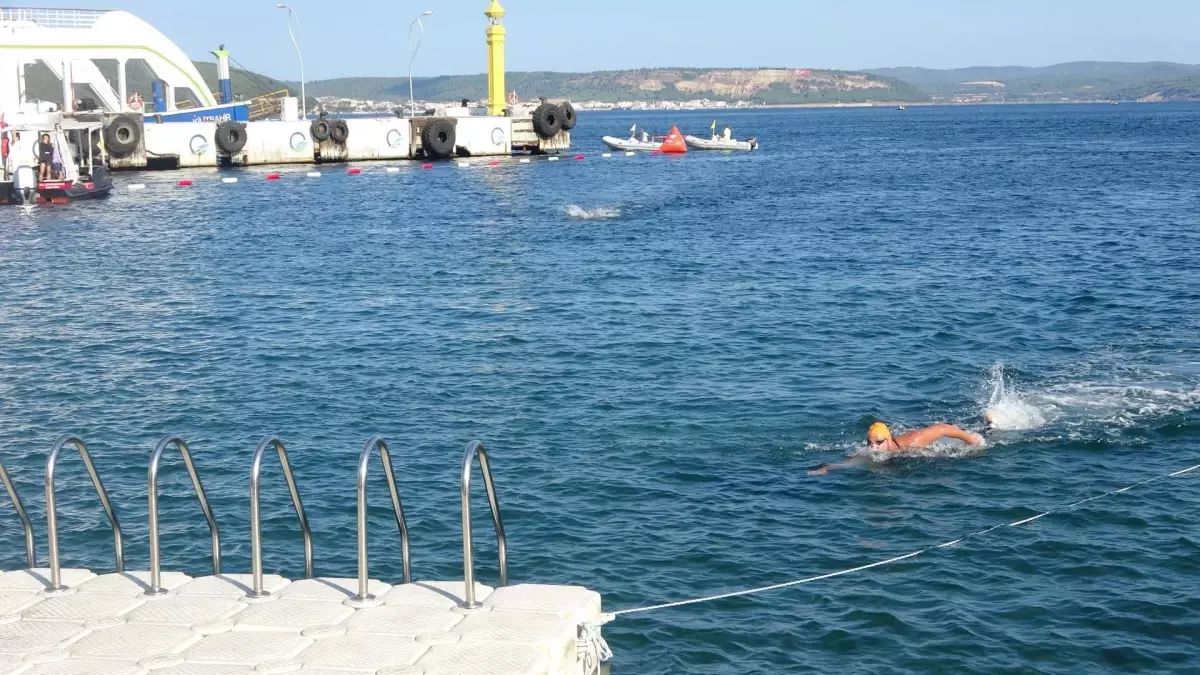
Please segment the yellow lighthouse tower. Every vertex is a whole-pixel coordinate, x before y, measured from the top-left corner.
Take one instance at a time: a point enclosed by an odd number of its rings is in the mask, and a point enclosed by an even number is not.
[[[502,115],[504,110],[507,106],[505,78],[505,47],[506,31],[501,21],[506,13],[497,0],[492,0],[485,13],[489,20],[489,24],[486,31],[488,50],[488,114],[493,115]]]

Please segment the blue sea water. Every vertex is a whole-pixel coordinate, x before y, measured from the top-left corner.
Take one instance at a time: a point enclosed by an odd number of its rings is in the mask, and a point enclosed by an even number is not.
[[[99,203],[0,212],[0,452],[37,523],[41,564],[45,558],[43,459],[57,435],[73,431],[87,440],[125,527],[129,568],[147,567],[145,463],[159,436],[179,432],[189,441],[222,528],[226,570],[249,570],[247,478],[253,446],[267,433],[286,440],[314,533],[318,575],[355,575],[354,468],[363,441],[377,433],[391,441],[412,536],[413,568],[418,579],[462,577],[457,470],[468,441],[482,439],[490,451],[507,529],[512,581],[581,584],[600,591],[609,611],[768,584],[877,561],[1200,463],[1200,105],[1127,105],[722,112],[739,136],[758,135],[760,153],[600,158],[600,135],[623,135],[633,123],[705,134],[712,113],[584,113],[574,135],[586,159],[461,169],[449,164],[348,176],[338,166],[311,180],[298,167],[270,184],[261,170],[120,175],[117,182],[147,184]],[[619,673],[995,673],[1196,672],[1200,657],[1200,474],[1185,474],[892,565],[776,592],[624,617],[605,627]],[[806,469],[861,451],[865,427],[879,418],[903,429],[945,420],[978,429],[989,405],[1003,420],[982,453],[949,446],[809,478]],[[64,455],[59,482],[63,558],[66,565],[111,567],[111,537],[77,459]],[[168,456],[162,481],[163,557],[166,567],[205,574],[207,533],[178,458]],[[299,533],[273,458],[264,476],[266,569],[295,577],[303,573]],[[399,544],[380,474],[371,483],[371,575],[399,580]],[[481,495],[476,498],[477,574],[495,583],[495,548]],[[0,510],[0,569],[24,566],[19,522]]]

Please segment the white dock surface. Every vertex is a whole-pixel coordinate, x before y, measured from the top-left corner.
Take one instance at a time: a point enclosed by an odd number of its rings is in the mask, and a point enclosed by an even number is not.
[[[62,582],[71,588],[66,594],[47,597],[48,569],[0,573],[0,675],[251,675],[297,673],[304,675],[485,675],[587,675],[577,641],[579,624],[598,620],[602,602],[598,593],[574,586],[518,585],[495,589],[476,583],[477,610],[462,610],[463,582],[421,582],[394,586],[376,580],[369,583],[376,602],[361,608],[350,601],[357,591],[357,579],[320,579],[293,581],[267,574],[263,587],[273,595],[265,600],[246,600],[251,575],[233,574],[193,578],[179,573],[163,572],[162,585],[171,592],[163,597],[147,597],[149,572],[96,575],[85,569],[62,569]]]

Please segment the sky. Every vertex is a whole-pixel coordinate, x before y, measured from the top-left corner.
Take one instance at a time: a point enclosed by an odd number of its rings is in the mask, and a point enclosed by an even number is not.
[[[501,0],[508,13],[508,70],[583,71],[661,66],[750,67],[764,66],[854,69],[894,66],[957,67],[976,65],[1045,65],[1076,60],[1200,62],[1200,0],[742,0],[735,2],[708,0]],[[402,76],[408,72],[409,54],[406,38],[413,19],[425,9],[435,12],[424,20],[427,35],[413,63],[414,76],[478,73],[486,71],[484,0],[288,0],[302,23],[299,33],[307,80],[352,76]],[[298,80],[301,72],[286,26],[285,11],[276,7],[276,0],[69,0],[31,0],[27,5],[128,10],[157,27],[194,59],[213,60],[207,53],[223,42],[243,66],[283,80]]]

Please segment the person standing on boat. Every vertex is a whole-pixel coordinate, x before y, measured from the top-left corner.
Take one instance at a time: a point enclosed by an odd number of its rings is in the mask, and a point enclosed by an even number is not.
[[[51,166],[52,175],[54,179],[61,179],[65,174],[64,165],[60,151],[57,143],[54,143],[52,155]]]
[[[723,138],[726,142],[732,140],[732,131],[730,127],[726,125],[723,131]]]
[[[46,181],[51,179],[55,152],[54,146],[49,133],[43,133],[37,145],[37,155],[39,163],[39,180]]]

